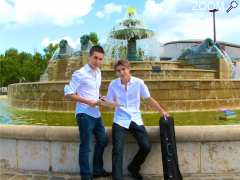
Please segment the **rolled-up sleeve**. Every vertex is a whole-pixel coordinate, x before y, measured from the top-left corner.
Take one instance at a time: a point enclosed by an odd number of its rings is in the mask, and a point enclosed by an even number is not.
[[[152,97],[151,96],[148,88],[144,82],[145,81],[140,81],[140,96],[144,98],[145,99]]]
[[[115,101],[115,97],[113,89],[112,85],[113,87],[113,85],[111,82],[109,86],[108,85],[108,90],[106,98],[107,101],[113,101],[111,102]]]
[[[72,77],[68,85],[65,85],[64,90],[64,94],[65,96],[71,94],[76,94],[77,92],[77,88],[79,87],[81,78],[81,74],[79,73],[74,73],[72,76]]]

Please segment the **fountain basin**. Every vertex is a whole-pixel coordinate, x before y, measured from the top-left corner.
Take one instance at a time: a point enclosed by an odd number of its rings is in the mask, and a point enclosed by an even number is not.
[[[234,80],[214,79],[210,80],[188,79],[184,80],[176,79],[177,80],[145,80],[145,82],[149,88],[152,96],[165,107],[168,111],[183,111],[206,110],[215,110],[221,107],[230,108],[240,108],[240,95],[239,91],[240,87],[240,80]],[[15,107],[40,110],[63,111],[74,111],[75,105],[74,103],[65,99],[63,92],[64,85],[68,83],[67,81],[55,81],[50,82],[21,83],[9,85],[8,92],[9,104]],[[101,88],[101,93],[106,95],[106,93],[110,80],[103,80]],[[142,111],[150,111],[149,107],[143,102],[142,107]],[[109,109],[103,108],[102,111],[109,111]]]
[[[110,33],[110,37],[117,39],[123,40],[127,40],[131,38],[134,38],[136,42],[137,39],[143,39],[148,38],[152,36],[153,36],[153,31],[143,28],[123,28],[125,29],[121,29],[113,31]]]

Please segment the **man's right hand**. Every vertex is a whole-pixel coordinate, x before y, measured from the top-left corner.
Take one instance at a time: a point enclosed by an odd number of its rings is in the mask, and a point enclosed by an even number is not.
[[[162,116],[167,117],[171,116],[167,113],[169,112],[164,111],[160,112],[162,113]]]

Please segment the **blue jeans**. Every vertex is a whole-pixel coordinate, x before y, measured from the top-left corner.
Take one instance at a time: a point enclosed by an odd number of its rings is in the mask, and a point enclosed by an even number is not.
[[[104,172],[103,163],[103,155],[104,149],[107,145],[107,138],[104,126],[101,117],[99,118],[95,118],[83,113],[81,113],[76,116],[79,129],[80,140],[79,155],[79,160],[80,172],[82,179],[86,180],[90,180],[92,178],[92,174],[100,174]],[[90,157],[93,135],[95,136],[96,142],[94,150],[93,163],[93,168],[90,167]],[[93,169],[93,171],[90,170]]]
[[[112,136],[113,146],[112,155],[113,175],[113,180],[123,180],[123,174],[122,167],[123,161],[124,145],[124,141],[125,143],[127,133],[129,132],[133,135],[137,142],[139,147],[139,149],[132,161],[129,165],[134,172],[139,172],[141,166],[144,162],[151,149],[151,144],[147,133],[144,126],[142,125],[140,126],[133,122],[131,122],[129,129],[127,129],[115,123],[113,123],[112,132]]]

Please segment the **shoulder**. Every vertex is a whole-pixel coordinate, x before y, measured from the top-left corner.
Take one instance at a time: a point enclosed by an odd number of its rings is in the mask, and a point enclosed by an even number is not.
[[[81,78],[83,75],[84,77],[85,71],[84,67],[83,67],[79,69],[74,71],[72,75],[73,78]]]
[[[113,80],[112,80],[109,85],[110,87],[114,87],[119,83],[120,79],[118,78]]]
[[[139,84],[144,84],[144,80],[141,79],[137,77],[132,76],[131,78],[132,78],[134,83]]]

